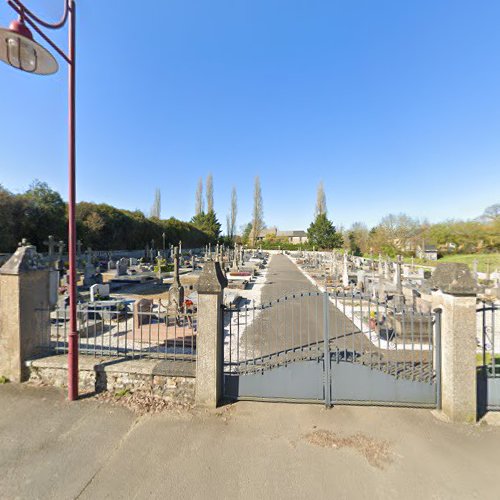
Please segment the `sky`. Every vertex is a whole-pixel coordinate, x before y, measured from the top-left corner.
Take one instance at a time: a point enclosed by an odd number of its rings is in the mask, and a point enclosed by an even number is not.
[[[357,220],[372,226],[388,213],[404,213],[434,222],[450,218],[474,218],[500,199],[500,3],[496,0],[184,0],[152,2],[78,0],[77,24],[77,200],[92,201],[149,213],[157,187],[162,191],[162,218],[175,217],[188,221],[193,215],[197,180],[211,172],[214,179],[215,209],[223,228],[230,205],[231,189],[235,185],[239,197],[238,227],[251,220],[254,177],[261,177],[265,224],[285,230],[307,229],[314,215],[317,184],[324,181],[329,216],[336,225],[347,227]],[[24,191],[35,178],[44,181],[67,197],[67,69],[60,59],[61,72],[52,76],[29,75],[0,63],[0,184],[14,192]],[[63,0],[26,0],[26,4],[46,19],[57,20],[62,9]],[[0,5],[0,26],[6,26],[14,16],[4,1]],[[56,41],[65,47],[66,31],[52,32]]]

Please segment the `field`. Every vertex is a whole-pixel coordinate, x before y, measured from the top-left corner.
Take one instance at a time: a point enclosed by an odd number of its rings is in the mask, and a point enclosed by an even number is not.
[[[467,263],[472,270],[474,260],[478,260],[478,272],[494,272],[497,268],[500,269],[500,253],[493,253],[491,254],[478,254],[450,255],[442,258],[437,262],[452,262]]]
[[[472,270],[474,260],[478,260],[478,272],[493,272],[497,269],[500,269],[500,253],[493,253],[489,254],[457,254],[444,256],[437,261],[431,261],[415,258],[413,260],[414,265],[432,266],[436,266],[438,262],[451,262],[466,263]],[[410,257],[406,257],[403,259],[405,263],[411,263],[412,259]]]

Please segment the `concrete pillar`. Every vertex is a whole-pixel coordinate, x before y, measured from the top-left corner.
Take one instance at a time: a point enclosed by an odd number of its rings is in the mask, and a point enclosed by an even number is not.
[[[222,395],[223,359],[223,313],[222,309],[224,289],[227,285],[227,281],[222,272],[219,263],[214,261],[206,261],[198,282],[198,315],[196,347],[197,351],[196,378],[196,388],[195,401],[197,405],[212,408],[216,408]]]
[[[0,268],[0,374],[15,382],[22,382],[26,377],[25,361],[41,353],[43,342],[46,338],[50,328],[50,306],[49,301],[50,289],[49,271],[44,265],[34,246],[23,246],[18,248],[12,257]]]
[[[467,265],[455,263],[443,263],[438,265],[431,280],[432,286],[439,288],[442,292],[441,300],[442,314],[441,345],[441,390],[442,412],[450,421],[457,423],[475,423],[477,416],[476,345],[476,305],[477,285]]]

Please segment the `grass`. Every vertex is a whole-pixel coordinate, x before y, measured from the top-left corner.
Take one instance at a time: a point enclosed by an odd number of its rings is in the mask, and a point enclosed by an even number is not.
[[[492,365],[492,357],[491,352],[487,352],[486,355],[486,365],[483,365],[483,354],[480,353],[476,354],[476,365],[479,367],[483,366],[487,366],[491,367]],[[496,354],[495,357],[495,370],[500,376],[500,354]]]
[[[500,253],[493,253],[491,254],[463,254],[449,255],[445,256],[438,261],[441,262],[451,262],[466,263],[472,270],[474,260],[478,260],[478,272],[488,272],[488,265],[489,267],[489,272],[494,272],[496,268],[500,268]]]
[[[125,388],[116,392],[115,395],[116,398],[119,399],[129,394],[130,394],[130,389],[126,388]]]
[[[0,384],[5,384],[9,382],[9,379],[8,378],[4,376],[0,376]]]
[[[459,254],[447,255],[441,258],[437,261],[432,261],[415,258],[413,260],[414,265],[435,266],[441,262],[449,262],[466,263],[472,271],[474,260],[478,260],[478,272],[488,272],[488,265],[489,267],[489,273],[494,272],[497,268],[500,269],[500,253],[492,253],[490,254]],[[404,256],[403,261],[406,263],[411,263],[413,258]]]

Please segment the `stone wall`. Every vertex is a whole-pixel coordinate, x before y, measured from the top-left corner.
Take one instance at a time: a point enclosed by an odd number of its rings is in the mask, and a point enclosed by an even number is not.
[[[90,360],[80,357],[79,388],[81,392],[99,392],[108,391],[114,393],[127,389],[133,392],[141,392],[161,397],[167,400],[185,403],[190,403],[194,402],[196,378],[192,377],[167,375],[154,373],[155,362],[151,360],[137,360],[137,371],[133,367],[134,361],[126,362],[122,370],[116,365],[107,365],[108,361],[100,362],[94,359]],[[28,362],[29,375],[29,381],[33,383],[61,387],[67,387],[67,364],[64,356],[54,356]]]

